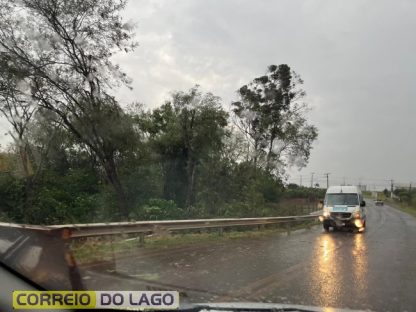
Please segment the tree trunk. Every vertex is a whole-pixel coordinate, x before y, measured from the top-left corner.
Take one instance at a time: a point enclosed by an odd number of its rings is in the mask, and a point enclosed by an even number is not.
[[[120,218],[123,219],[127,219],[129,214],[128,205],[126,195],[119,179],[114,159],[113,157],[108,157],[104,162],[103,166],[105,170],[107,180],[112,186],[115,192],[117,200],[119,210]]]
[[[266,165],[266,169],[269,173],[271,170],[271,159],[273,147],[273,145],[275,137],[273,134],[272,137],[270,139],[268,151],[267,156]]]
[[[18,144],[19,153],[23,171],[25,181],[24,196],[24,223],[31,223],[32,216],[33,196],[34,196],[33,191],[34,184],[33,175],[33,169],[30,161],[29,152],[29,148],[27,144],[21,145],[23,144]],[[22,138],[20,138],[20,142],[23,142]]]
[[[34,197],[34,180],[30,177],[26,177],[25,182],[25,192],[24,197],[25,195],[24,204],[24,211],[25,209],[24,218],[24,222],[27,223],[31,223],[33,220],[32,210]]]
[[[254,160],[253,158],[254,167],[257,168],[258,156],[258,147],[259,143],[257,139],[255,139],[254,146]]]
[[[194,202],[194,195],[195,175],[195,171],[196,167],[194,161],[190,160],[188,164],[187,173],[187,186],[186,203],[186,207],[189,211],[192,206],[193,206]]]
[[[25,178],[28,178],[30,175],[31,174],[29,168],[30,166],[29,159],[26,146],[23,146],[19,144],[19,151],[22,167]]]

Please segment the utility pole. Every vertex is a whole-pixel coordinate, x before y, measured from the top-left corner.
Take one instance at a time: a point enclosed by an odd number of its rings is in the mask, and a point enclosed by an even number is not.
[[[324,176],[326,176],[326,180],[327,188],[329,188],[329,174],[331,173],[324,173]]]
[[[393,179],[389,180],[391,181],[391,197],[390,195],[391,199],[393,199],[393,195],[394,181]]]
[[[313,180],[314,172],[312,172],[311,175],[311,188],[313,188]]]
[[[300,175],[300,188],[302,185],[302,175]]]
[[[345,187],[346,184],[345,175],[343,178],[343,184]]]

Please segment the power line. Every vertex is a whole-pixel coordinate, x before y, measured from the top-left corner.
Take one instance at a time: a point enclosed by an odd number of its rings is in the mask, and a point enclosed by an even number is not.
[[[324,173],[324,176],[326,176],[326,180],[327,188],[329,188],[329,174],[331,173]]]
[[[328,172],[322,173],[312,172],[308,174],[299,174],[297,180],[294,176],[289,177],[288,182],[305,186],[305,180],[310,179],[310,187],[314,187],[318,183],[322,186],[326,185],[327,189],[331,185],[351,185],[351,183],[359,185],[375,191],[380,190],[386,189],[391,191],[391,192],[398,188],[403,188],[411,190],[415,188],[413,183],[411,181],[403,182],[405,181],[399,182],[393,179],[389,179],[387,178],[383,179],[377,178],[365,178],[361,176],[357,177],[345,176],[338,176]],[[329,181],[329,175],[331,175],[331,181]]]
[[[393,179],[389,180],[391,181],[391,191],[390,198],[393,198],[393,192],[394,184],[394,180]]]

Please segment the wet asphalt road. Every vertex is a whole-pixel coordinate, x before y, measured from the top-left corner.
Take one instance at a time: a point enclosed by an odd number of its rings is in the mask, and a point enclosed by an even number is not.
[[[107,272],[90,269],[83,270],[86,284],[90,289],[126,289],[130,290],[161,289],[180,290],[184,296],[182,300],[193,302],[225,302],[232,301],[284,303],[336,308],[367,309],[375,311],[416,311],[416,218],[388,206],[375,207],[371,201],[366,208],[367,216],[367,231],[361,235],[347,232],[335,232],[325,233],[320,226],[287,234],[275,234],[252,238],[229,239],[194,245],[168,248],[161,250],[140,249],[130,256],[116,260],[116,272]]]

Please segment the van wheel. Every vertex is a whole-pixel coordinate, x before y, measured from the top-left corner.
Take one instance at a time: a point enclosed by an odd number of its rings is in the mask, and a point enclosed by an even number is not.
[[[325,231],[325,232],[329,232],[329,225],[324,223],[323,226],[323,227]]]

